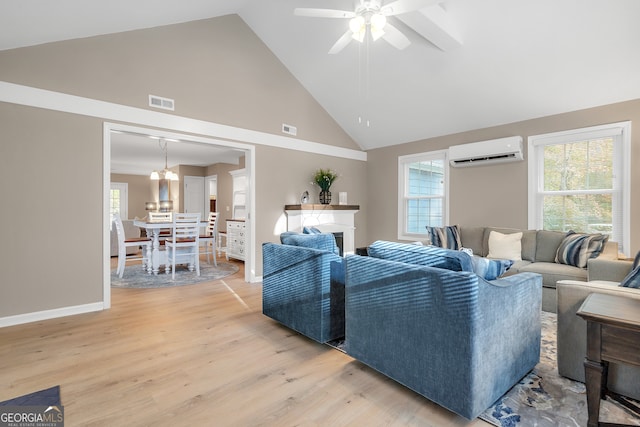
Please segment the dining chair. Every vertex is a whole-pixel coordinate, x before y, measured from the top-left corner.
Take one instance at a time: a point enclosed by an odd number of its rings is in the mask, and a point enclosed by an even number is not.
[[[124,228],[121,217],[118,215],[113,215],[112,220],[115,225],[118,242],[118,262],[116,272],[121,279],[124,273],[125,265],[127,261],[142,260],[142,268],[148,271],[148,267],[150,264],[151,247],[152,243],[151,239],[147,237],[141,237],[127,238],[125,235]],[[127,247],[142,247],[142,257],[137,254],[127,256]]]
[[[176,264],[188,264],[190,272],[195,269],[197,276],[200,276],[199,253],[200,219],[202,214],[198,213],[174,213],[172,227],[172,236],[165,241],[165,245],[167,253],[167,263],[166,274],[171,269],[172,279],[175,279],[175,270]]]
[[[173,212],[148,212],[149,222],[164,222],[171,223],[173,220]]]
[[[173,212],[154,212],[148,212],[148,216],[149,222],[154,223],[173,223]],[[164,246],[164,241],[171,236],[171,224],[167,228],[163,228],[158,232],[159,236],[160,244]]]
[[[204,247],[204,251],[200,252],[207,255],[207,262],[211,263],[210,258],[211,254],[213,258],[213,263],[217,268],[217,263],[215,249],[216,251],[217,219],[218,213],[214,212],[209,212],[208,222],[205,233],[202,235],[200,235],[200,244]]]

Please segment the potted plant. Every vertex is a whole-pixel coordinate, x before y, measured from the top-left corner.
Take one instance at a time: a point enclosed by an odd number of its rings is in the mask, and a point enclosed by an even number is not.
[[[330,204],[331,200],[331,192],[329,191],[332,184],[338,177],[338,175],[330,169],[320,169],[315,172],[314,178],[314,183],[318,185],[321,189],[319,196],[319,200],[321,204]]]

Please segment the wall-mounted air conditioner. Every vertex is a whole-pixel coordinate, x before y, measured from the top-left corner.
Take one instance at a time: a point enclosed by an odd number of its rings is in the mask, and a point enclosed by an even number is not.
[[[523,160],[522,143],[524,139],[520,136],[509,137],[452,146],[449,149],[449,161],[451,166],[456,167],[464,167],[475,166]]]

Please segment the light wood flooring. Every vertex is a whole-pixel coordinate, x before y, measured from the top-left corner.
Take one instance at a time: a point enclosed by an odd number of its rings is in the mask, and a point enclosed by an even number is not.
[[[238,273],[225,279],[195,285],[160,289],[112,289],[112,308],[102,312],[73,316],[0,329],[0,401],[60,384],[67,427],[80,426],[489,426],[481,420],[468,421],[440,407],[338,351],[297,334],[264,316],[261,311],[261,284],[244,283],[243,267]]]

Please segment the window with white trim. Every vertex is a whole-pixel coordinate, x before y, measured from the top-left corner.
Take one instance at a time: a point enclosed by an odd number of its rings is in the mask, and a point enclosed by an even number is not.
[[[444,226],[448,221],[448,169],[447,154],[445,150],[398,157],[398,193],[399,197],[398,206],[398,240],[404,240],[424,239],[427,233],[426,226]]]
[[[120,215],[123,220],[128,218],[128,183],[120,183],[112,182],[110,185],[110,216],[116,214]]]
[[[529,228],[536,229],[608,234],[610,240],[618,243],[620,252],[627,253],[629,246],[629,200],[630,176],[629,169],[630,147],[630,121],[529,137]]]

